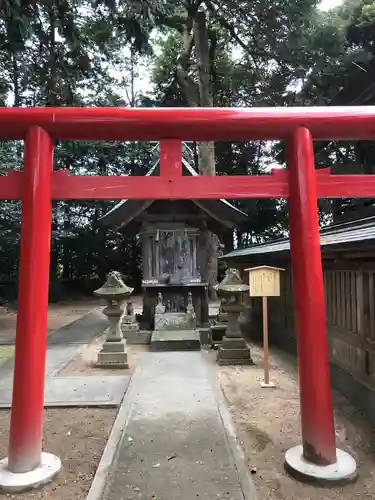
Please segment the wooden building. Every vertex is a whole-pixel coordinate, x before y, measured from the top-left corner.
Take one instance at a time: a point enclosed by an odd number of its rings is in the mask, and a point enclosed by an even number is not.
[[[103,225],[114,227],[126,235],[139,236],[142,249],[142,272],[143,304],[142,327],[147,330],[154,329],[154,314],[157,298],[160,293],[169,312],[183,312],[186,307],[188,295],[191,292],[198,327],[208,326],[208,298],[206,232],[210,231],[218,236],[220,240],[233,239],[233,229],[246,220],[247,215],[225,200],[132,200],[123,200],[100,220]],[[197,172],[183,159],[183,174],[197,176]],[[159,162],[157,162],[146,175],[158,175]]]
[[[375,216],[330,226],[321,231],[321,242],[326,304],[326,310],[333,384],[358,406],[375,416]],[[288,238],[233,251],[223,256],[228,265],[241,269],[264,264],[286,268],[286,272],[281,273],[281,296],[269,299],[270,338],[273,343],[289,350],[294,350],[296,346],[293,302],[292,279],[290,269],[290,249]],[[261,302],[253,298],[251,306],[249,336],[255,338],[261,334]]]

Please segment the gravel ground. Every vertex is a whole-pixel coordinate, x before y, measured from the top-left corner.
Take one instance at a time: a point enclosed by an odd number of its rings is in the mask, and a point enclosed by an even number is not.
[[[356,483],[340,488],[325,489],[299,483],[286,474],[283,467],[285,451],[300,442],[299,400],[296,363],[293,357],[279,351],[272,351],[270,359],[271,371],[271,379],[276,385],[276,389],[263,389],[259,386],[262,379],[262,351],[256,347],[252,347],[252,355],[256,365],[247,367],[217,367],[217,375],[233,416],[249,468],[253,474],[253,478],[261,500],[370,500],[375,499],[375,440],[374,429],[366,419],[342,396],[338,394],[334,395],[337,440],[338,446],[354,455],[359,466],[360,476]],[[211,352],[207,355],[213,359],[215,354]]]
[[[0,498],[9,498],[16,500],[84,500],[88,492],[117,413],[117,409],[94,409],[82,408],[80,409],[61,409],[45,410],[44,441],[44,450],[58,455],[63,462],[63,469],[52,483],[38,490],[29,491],[22,494],[0,494]],[[0,414],[0,456],[4,458],[7,454],[9,421],[10,411],[1,409]]]

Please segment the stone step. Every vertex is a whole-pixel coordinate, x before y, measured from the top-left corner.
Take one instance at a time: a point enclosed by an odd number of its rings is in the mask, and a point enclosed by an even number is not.
[[[126,338],[127,344],[132,345],[146,345],[150,344],[151,338],[151,331],[141,330],[134,332],[129,331],[124,334],[124,338]]]
[[[250,350],[247,346],[242,348],[230,348],[230,349],[220,346],[218,350],[217,359],[219,365],[252,365],[253,363],[252,358],[251,360]]]
[[[245,359],[250,357],[250,350],[248,347],[244,348],[241,348],[227,349],[220,346],[219,349],[220,356],[221,358],[232,359]]]
[[[196,351],[201,349],[200,336],[198,331],[194,330],[161,330],[152,332],[150,350],[153,351]]]

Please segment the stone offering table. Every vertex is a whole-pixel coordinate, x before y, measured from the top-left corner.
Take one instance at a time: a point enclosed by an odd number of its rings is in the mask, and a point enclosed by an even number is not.
[[[207,327],[209,323],[209,312],[208,287],[207,283],[197,283],[193,284],[164,284],[144,285],[143,290],[143,307],[144,327],[149,330],[155,330],[155,309],[158,299],[159,294],[161,293],[166,304],[169,302],[171,305],[171,312],[184,312],[182,307],[178,307],[180,303],[184,303],[188,294],[192,294],[192,299],[196,315],[196,327],[201,328]]]
[[[200,350],[200,338],[199,333],[196,329],[196,316],[192,300],[192,294],[189,292],[186,300],[185,312],[171,312],[171,307],[169,301],[165,304],[161,293],[159,293],[154,315],[155,319],[155,328],[152,334],[151,341],[151,350]]]

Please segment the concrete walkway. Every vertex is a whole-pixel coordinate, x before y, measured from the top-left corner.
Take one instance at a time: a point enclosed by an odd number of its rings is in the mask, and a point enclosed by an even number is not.
[[[214,378],[213,368],[201,352],[150,353],[140,361],[133,376],[113,431],[120,428],[119,443],[115,442],[115,436],[111,437],[87,499],[116,500],[132,499],[177,500],[205,499],[250,500],[255,499],[255,490],[244,464],[242,455],[235,436],[226,404]],[[112,465],[108,458],[112,454]]]

